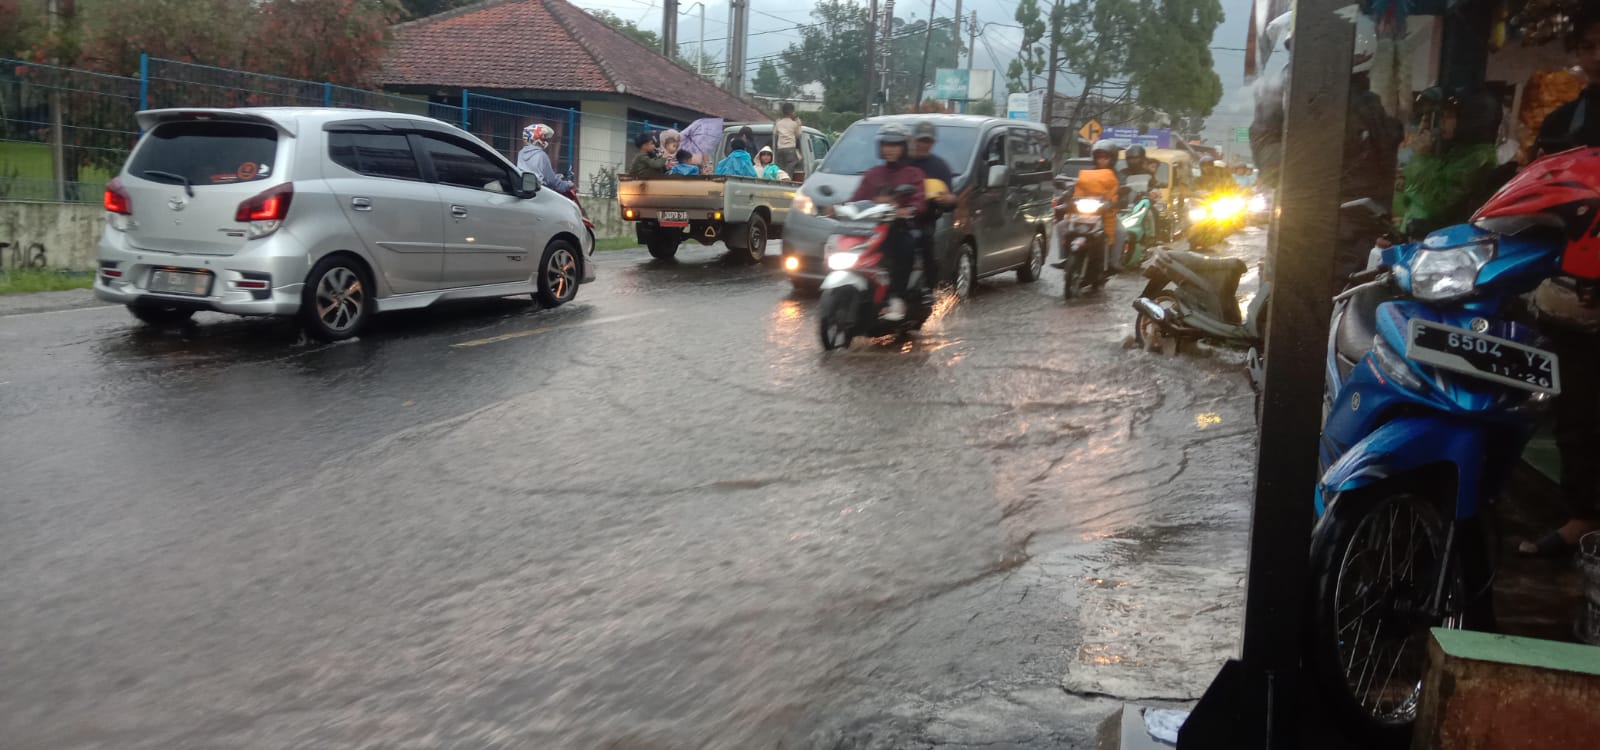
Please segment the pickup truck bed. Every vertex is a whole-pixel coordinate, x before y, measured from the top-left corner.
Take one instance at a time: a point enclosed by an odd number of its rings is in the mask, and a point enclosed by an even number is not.
[[[658,258],[672,258],[684,240],[693,240],[708,245],[720,240],[739,255],[755,264],[764,256],[768,238],[780,236],[799,183],[730,176],[672,176],[637,178],[624,176],[619,180],[618,199],[624,220],[635,222],[637,238]]]

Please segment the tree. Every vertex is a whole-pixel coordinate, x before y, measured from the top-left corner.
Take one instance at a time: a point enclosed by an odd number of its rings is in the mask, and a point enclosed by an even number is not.
[[[772,60],[763,60],[760,64],[751,85],[754,93],[758,95],[782,98],[793,96],[793,87],[782,76]]]
[[[479,1],[481,0],[399,0],[399,4],[407,19],[416,19],[434,15],[456,9]]]
[[[1213,69],[1210,41],[1223,16],[1219,0],[1161,0],[1155,4],[1154,22],[1134,27],[1134,41],[1128,53],[1129,82],[1138,90],[1138,101],[1143,106],[1164,111],[1176,119],[1207,116],[1220,100],[1222,92],[1220,79]]]
[[[1037,0],[1019,0],[1014,18],[1022,28],[1022,40],[1018,58],[1011,61],[1007,75],[1009,91],[1013,93],[1028,92],[1036,88],[1036,80],[1048,64],[1048,52],[1038,43],[1046,37],[1047,25],[1041,14]]]
[[[82,0],[78,4],[77,16],[81,37],[74,54],[63,55],[63,60],[74,57],[77,66],[120,75],[137,75],[141,52],[154,57],[233,68],[243,68],[252,47],[278,42],[256,38],[254,31],[259,13],[252,4],[229,0]]]
[[[968,108],[968,114],[987,116],[994,116],[996,113],[996,106],[994,101],[990,99],[972,101]]]
[[[639,28],[635,22],[620,17],[611,11],[603,10],[587,10],[589,14],[609,27],[633,39],[646,47],[659,51],[662,47],[662,41],[659,35],[653,31]]]
[[[935,18],[932,23],[932,36],[928,37],[928,22],[919,20],[897,25],[894,39],[893,52],[896,63],[890,89],[895,101],[891,103],[892,111],[910,111],[922,93],[914,91],[920,79],[923,84],[932,84],[936,69],[941,66],[936,61],[952,59],[962,46],[954,35],[953,21],[947,18]],[[925,42],[927,50],[926,74],[924,78],[923,61]]]
[[[39,42],[45,31],[44,20],[40,4],[34,0],[0,0],[0,56],[9,57],[22,57]]]
[[[357,87],[371,85],[392,36],[391,25],[402,16],[403,10],[393,0],[266,0],[258,5],[260,14],[252,38],[273,40],[271,44],[253,45],[246,55],[247,66],[251,69],[288,77]]]
[[[811,13],[816,24],[797,28],[802,40],[789,45],[781,54],[784,75],[793,86],[819,81],[824,86],[824,106],[831,111],[847,111],[857,108],[865,97],[866,46],[867,9],[848,0],[821,0]]]

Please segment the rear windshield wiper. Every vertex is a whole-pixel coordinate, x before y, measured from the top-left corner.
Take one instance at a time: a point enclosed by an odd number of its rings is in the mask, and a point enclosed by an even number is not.
[[[175,173],[157,170],[146,170],[142,173],[148,177],[160,178],[175,181],[184,185],[188,197],[194,197],[194,191],[192,183],[187,177]]]

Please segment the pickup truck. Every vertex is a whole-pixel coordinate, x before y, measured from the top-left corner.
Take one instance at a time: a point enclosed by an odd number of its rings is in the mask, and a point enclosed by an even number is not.
[[[672,259],[683,242],[692,240],[706,246],[722,240],[736,257],[757,264],[765,255],[768,238],[780,237],[799,183],[730,176],[702,176],[620,177],[618,189],[619,208],[623,219],[635,223],[636,237],[656,259]],[[800,149],[807,173],[824,157],[832,141],[814,128],[802,128]],[[749,149],[753,155],[772,141],[773,123],[748,124],[756,137]],[[743,124],[729,124],[714,157],[719,160]]]

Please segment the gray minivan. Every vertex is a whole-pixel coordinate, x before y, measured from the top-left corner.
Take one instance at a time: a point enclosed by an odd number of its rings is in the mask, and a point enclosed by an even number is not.
[[[862,174],[880,162],[875,136],[880,125],[894,121],[909,127],[924,121],[934,124],[938,137],[933,153],[943,158],[957,175],[951,188],[961,197],[957,206],[939,219],[935,239],[941,282],[950,284],[961,298],[970,294],[977,279],[1016,269],[1021,281],[1036,280],[1045,262],[1046,238],[1051,214],[1053,149],[1046,129],[1039,123],[980,116],[923,114],[876,117],[855,122],[845,131],[816,172],[808,176],[795,199],[783,236],[783,265],[796,289],[815,289],[826,274],[823,246],[837,224],[820,209],[848,199],[858,185]]]

